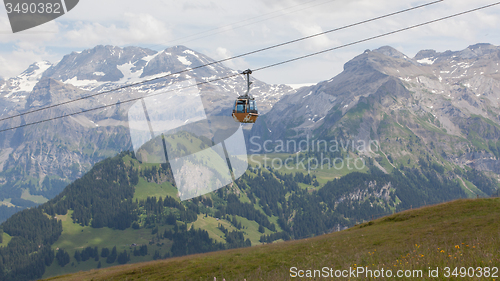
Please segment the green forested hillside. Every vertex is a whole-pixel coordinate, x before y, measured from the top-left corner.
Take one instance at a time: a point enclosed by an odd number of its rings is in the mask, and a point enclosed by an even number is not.
[[[180,202],[168,164],[142,164],[128,151],[94,165],[90,172],[66,187],[63,192],[43,205],[19,212],[2,224],[4,243],[0,244],[2,280],[26,280],[121,264],[139,262],[287,240],[305,238],[340,230],[393,212],[470,196],[468,190],[473,187],[487,197],[497,190],[495,183],[473,170],[446,170],[443,166],[420,159],[420,168],[400,166],[387,175],[367,161],[367,169],[329,180],[312,170],[310,174],[297,171],[293,173],[261,167],[250,167],[246,173],[233,184],[206,195]],[[472,186],[468,189],[457,177],[457,173]]]
[[[498,268],[500,261],[498,234],[498,226],[500,222],[500,199],[475,199],[459,200],[401,212],[358,225],[343,231],[323,235],[312,238],[265,245],[254,247],[174,258],[158,261],[126,265],[77,273],[48,279],[77,281],[90,280],[187,280],[248,280],[294,280],[298,279],[313,280],[406,280],[497,280],[499,275]],[[352,275],[348,272],[364,269],[364,273]],[[430,278],[429,269],[438,276]],[[390,270],[393,277],[387,279]],[[326,276],[322,268],[326,268]]]

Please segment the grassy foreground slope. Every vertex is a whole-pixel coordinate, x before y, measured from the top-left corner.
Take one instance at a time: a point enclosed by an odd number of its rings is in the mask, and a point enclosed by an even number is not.
[[[306,239],[182,257],[150,262],[112,267],[51,278],[46,280],[211,280],[215,277],[219,280],[286,280],[291,279],[290,267],[297,267],[297,270],[320,269],[324,267],[342,270],[366,266],[372,270],[391,270],[395,276],[397,270],[422,270],[423,278],[429,280],[428,268],[435,269],[439,267],[439,277],[431,280],[450,280],[444,277],[444,267],[489,267],[500,266],[500,198],[490,198],[488,199],[465,199],[398,213],[359,225],[346,230]],[[492,270],[489,278],[467,278],[462,280],[488,280],[499,279],[491,276]],[[365,275],[360,275],[359,280],[365,279]]]

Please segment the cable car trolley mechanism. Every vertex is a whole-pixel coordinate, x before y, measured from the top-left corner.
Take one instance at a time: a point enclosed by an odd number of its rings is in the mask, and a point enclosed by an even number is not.
[[[232,115],[233,119],[237,122],[244,123],[255,123],[258,116],[258,113],[255,101],[255,99],[251,96],[249,94],[251,82],[250,81],[249,76],[253,72],[249,69],[248,69],[241,73],[242,74],[246,75],[247,85],[247,90],[245,94],[238,97],[235,103],[235,106]]]

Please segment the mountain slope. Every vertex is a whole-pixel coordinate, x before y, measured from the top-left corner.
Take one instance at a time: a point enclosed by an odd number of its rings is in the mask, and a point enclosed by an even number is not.
[[[439,279],[445,279],[445,267],[450,267],[449,277],[453,276],[453,268],[458,267],[494,267],[498,265],[500,258],[498,251],[497,227],[500,215],[500,200],[494,199],[460,200],[395,214],[362,224],[343,231],[308,239],[242,249],[219,252],[109,268],[84,272],[47,279],[52,280],[102,280],[132,278],[155,280],[196,280],[202,279],[233,280],[282,280],[289,279],[303,270],[302,274],[313,276],[315,269],[321,272],[324,266],[328,275],[332,268],[334,276],[336,270],[346,270],[366,267],[373,271],[384,269],[387,277],[387,271],[391,270],[394,277],[399,270],[420,273],[423,278],[429,278],[429,266],[433,271],[439,266]],[[368,275],[360,274],[355,279],[363,280]],[[316,275],[315,281],[324,275]],[[378,278],[386,281],[392,278]]]
[[[65,188],[63,192],[44,204],[18,213],[2,224],[5,240],[0,250],[4,262],[0,265],[6,280],[21,280],[52,276],[99,267],[108,267],[118,263],[137,262],[285,240],[306,238],[342,229],[375,217],[414,207],[441,202],[468,196],[458,180],[442,174],[442,167],[423,163],[420,169],[394,169],[391,174],[385,174],[368,162],[368,169],[364,173],[354,172],[333,180],[301,172],[285,173],[269,168],[253,167],[233,184],[203,196],[180,202],[169,165],[140,163],[132,153],[125,152],[96,164],[88,173]],[[480,172],[475,173],[465,170],[462,177],[475,183],[475,187],[490,193],[491,182],[482,178]],[[112,248],[116,248],[115,255],[103,254]],[[35,270],[26,271],[29,266]]]
[[[500,154],[498,149],[500,126],[500,77],[498,73],[500,69],[500,47],[487,44],[478,44],[461,51],[439,53],[432,50],[421,51],[414,58],[410,58],[390,47],[382,47],[372,51],[368,50],[345,64],[343,72],[331,79],[300,90],[281,99],[272,110],[260,118],[252,129],[251,136],[260,136],[254,141],[262,145],[266,140],[273,141],[326,140],[375,142],[380,145],[373,151],[362,149],[357,152],[371,157],[389,171],[396,166],[417,167],[420,158],[442,165],[451,170],[468,166],[485,172],[495,180],[499,179]],[[269,151],[279,152],[276,146]],[[280,151],[292,153],[296,151]]]
[[[460,129],[457,135],[443,127],[444,121],[426,110],[434,109],[422,105],[430,99],[437,104],[445,99],[424,87],[394,75],[400,71],[417,74],[426,69],[437,54],[426,50],[415,59],[409,59],[389,46],[373,51],[368,51],[346,64],[346,71],[330,80],[285,96],[252,127],[249,137],[257,137],[272,158],[266,165],[267,154],[250,156],[252,165],[240,179],[217,191],[180,203],[169,165],[140,163],[133,153],[125,152],[94,165],[91,161],[96,161],[130,146],[125,119],[128,106],[121,103],[114,109],[54,122],[48,125],[12,132],[12,139],[2,139],[7,148],[0,155],[7,158],[2,175],[3,189],[4,204],[31,206],[29,200],[15,200],[15,195],[36,200],[33,195],[53,193],[54,198],[36,208],[28,209],[8,219],[3,225],[5,241],[0,248],[2,274],[9,280],[26,280],[124,263],[150,260],[293,239],[307,238],[344,229],[382,215],[460,198],[486,197],[499,193],[494,171],[498,161],[495,156],[498,124],[489,115],[471,114],[461,101],[450,105],[448,112],[463,112],[452,118]],[[44,76],[24,102],[35,109],[48,100],[59,100],[83,94],[88,90],[105,89],[123,77],[110,76],[102,81],[95,80],[75,86]],[[229,93],[238,91],[230,83],[207,85],[203,102],[213,103],[207,111],[214,115],[231,110],[232,98],[220,100],[219,89],[230,88]],[[178,60],[178,66],[195,62],[186,48],[176,47],[155,56],[148,62]],[[145,84],[124,92],[125,96],[162,88],[180,77]],[[282,148],[303,140],[313,140],[299,152]],[[143,73],[149,64],[142,64],[140,59],[127,66]],[[109,48],[95,50],[95,55],[108,52],[118,61],[122,55]],[[358,141],[377,141],[367,149],[357,149]],[[47,114],[61,114],[76,109],[70,106],[56,109]],[[85,104],[110,102],[115,96],[108,95]],[[329,166],[338,160],[347,160],[340,170]],[[78,178],[55,197],[71,177]],[[193,146],[201,147],[203,140],[194,138]],[[341,143],[335,150],[330,146],[335,139]],[[322,164],[311,169],[311,158]],[[83,60],[90,62],[93,55],[90,51]],[[423,81],[425,75],[419,74],[412,79]],[[322,168],[325,156],[328,160],[328,169]],[[151,73],[162,73],[151,64]],[[22,122],[34,121],[34,117],[27,116]],[[250,138],[250,151],[257,143]],[[87,71],[98,72],[99,64]],[[320,108],[323,115],[314,116]],[[470,92],[465,97],[475,100]],[[483,54],[473,48],[481,59]]]
[[[46,201],[61,192],[64,186],[80,177],[99,161],[132,147],[128,125],[128,110],[132,104],[123,101],[147,95],[180,81],[191,79],[199,83],[238,73],[220,64],[214,64],[207,67],[133,86],[87,99],[1,122],[0,129],[5,129],[50,118],[106,105],[116,105],[103,109],[0,133],[0,221],[5,220],[14,212]],[[0,118],[14,115],[120,87],[170,74],[215,61],[211,58],[182,46],[175,46],[160,52],[138,47],[98,46],[94,48],[69,54],[56,64],[45,62],[35,63],[17,77],[0,81],[0,104],[4,109],[0,114]],[[208,115],[230,115],[236,97],[244,91],[244,77],[237,76],[199,86]],[[267,112],[278,99],[294,90],[286,85],[271,85],[255,80],[253,95],[267,101],[260,106],[261,112]]]

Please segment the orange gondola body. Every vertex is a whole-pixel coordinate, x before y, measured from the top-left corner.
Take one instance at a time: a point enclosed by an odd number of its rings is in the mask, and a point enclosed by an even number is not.
[[[249,95],[250,87],[251,84],[249,76],[252,72],[249,68],[242,73],[242,74],[246,75],[247,85],[247,91],[245,95],[242,95],[237,98],[235,104],[232,114],[233,119],[237,122],[244,123],[255,123],[258,116],[258,112],[255,100],[252,96]]]
[[[256,107],[255,100],[252,98],[241,96],[236,100],[235,105],[235,107],[232,114],[233,119],[238,122],[243,123],[255,123],[257,119],[258,115],[258,112]]]

